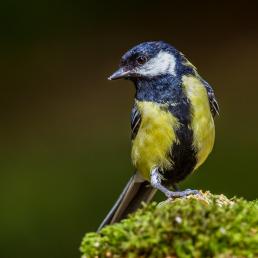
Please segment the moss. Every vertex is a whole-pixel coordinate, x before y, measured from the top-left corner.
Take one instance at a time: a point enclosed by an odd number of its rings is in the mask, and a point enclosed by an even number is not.
[[[147,205],[119,223],[108,226],[102,229],[100,233],[87,233],[82,242],[80,249],[84,258],[95,257],[126,257],[130,258],[139,257],[165,257],[169,258],[180,257],[244,257],[258,257],[258,201],[254,201],[250,202],[243,199],[239,199],[235,198],[231,200],[222,195],[213,195],[207,192],[203,194],[203,197],[190,197],[164,202],[158,205],[154,203]]]

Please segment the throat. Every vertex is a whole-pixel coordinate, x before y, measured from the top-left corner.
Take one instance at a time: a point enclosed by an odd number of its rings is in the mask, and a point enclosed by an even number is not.
[[[166,76],[157,76],[153,78],[140,78],[138,79],[134,82],[136,87],[136,93],[135,97],[137,100],[144,101],[152,101],[158,103],[164,103],[173,102],[174,100],[174,92],[179,90],[180,84],[180,83],[177,79],[172,76],[168,75],[164,75]]]

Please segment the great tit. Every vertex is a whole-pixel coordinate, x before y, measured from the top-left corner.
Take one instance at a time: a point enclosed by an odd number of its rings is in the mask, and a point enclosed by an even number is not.
[[[117,201],[100,226],[99,231],[106,225],[116,222],[133,212],[144,202],[148,203],[158,189],[169,198],[177,198],[200,193],[196,190],[179,191],[177,184],[198,168],[207,158],[213,148],[215,137],[214,117],[220,112],[212,87],[198,74],[196,67],[191,64],[182,53],[169,44],[162,41],[143,42],[128,51],[122,57],[119,69],[109,77],[109,80],[124,79],[132,81],[135,87],[135,97],[131,115],[131,139],[132,143],[131,158],[136,171],[127,184]]]

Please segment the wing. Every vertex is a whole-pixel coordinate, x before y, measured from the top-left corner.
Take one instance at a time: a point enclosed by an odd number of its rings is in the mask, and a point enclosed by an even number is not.
[[[206,81],[202,80],[205,87],[207,91],[208,95],[209,101],[211,112],[214,118],[217,115],[219,115],[219,106],[215,96],[214,92],[212,88]]]
[[[132,109],[131,116],[131,139],[133,140],[136,136],[140,126],[141,122],[141,115],[135,103]]]

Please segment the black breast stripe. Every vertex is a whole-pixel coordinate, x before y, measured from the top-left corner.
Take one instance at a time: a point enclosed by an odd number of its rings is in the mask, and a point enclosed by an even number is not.
[[[168,171],[163,171],[165,179],[163,183],[169,185],[180,181],[184,179],[188,174],[192,172],[195,166],[197,161],[196,156],[196,152],[193,145],[193,132],[191,126],[192,115],[191,112],[191,104],[181,88],[179,88],[174,96],[176,96],[174,100],[170,103],[169,107],[169,111],[179,120],[180,126],[175,131],[176,136],[177,140],[171,147],[171,151],[170,156],[173,163],[173,168]]]

